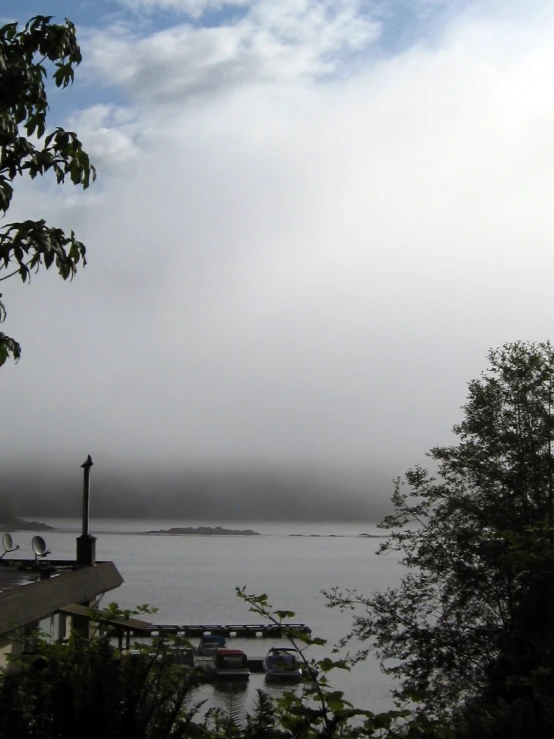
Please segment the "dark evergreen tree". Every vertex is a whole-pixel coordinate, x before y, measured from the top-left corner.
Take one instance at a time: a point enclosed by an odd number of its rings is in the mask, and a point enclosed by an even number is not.
[[[243,736],[244,739],[278,739],[282,734],[278,729],[274,705],[272,699],[262,690],[258,688],[256,701],[253,711],[246,718],[246,727]]]
[[[455,716],[458,729],[481,711],[480,727],[490,726],[489,736],[554,736],[553,706],[554,684],[554,533],[553,525],[554,349],[550,343],[515,342],[489,353],[490,368],[470,384],[463,420],[453,428],[459,442],[453,446],[432,448],[429,455],[438,468],[435,477],[420,466],[408,471],[403,481],[398,480],[393,497],[394,511],[381,525],[392,532],[380,552],[399,551],[407,571],[399,586],[366,597],[355,591],[327,593],[330,606],[356,609],[350,637],[363,641],[358,659],[373,651],[382,659],[384,670],[399,679],[398,694],[419,704],[430,715]],[[495,733],[503,715],[515,734]]]

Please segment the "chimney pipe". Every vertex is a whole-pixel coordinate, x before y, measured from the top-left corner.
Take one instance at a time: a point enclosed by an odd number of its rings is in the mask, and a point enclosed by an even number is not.
[[[77,564],[83,566],[94,566],[96,561],[95,550],[96,538],[89,534],[89,517],[90,495],[90,470],[93,464],[90,454],[86,461],[80,466],[83,470],[83,489],[82,512],[82,532],[81,536],[77,538]]]

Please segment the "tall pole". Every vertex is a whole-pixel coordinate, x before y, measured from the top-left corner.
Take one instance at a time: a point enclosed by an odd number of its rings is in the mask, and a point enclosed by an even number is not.
[[[82,536],[89,536],[89,518],[90,496],[90,470],[93,465],[93,463],[90,455],[88,455],[87,460],[80,466],[84,469],[83,488],[82,515]]]
[[[80,466],[83,470],[82,516],[82,532],[81,536],[77,538],[77,564],[83,566],[94,566],[96,562],[96,554],[95,550],[96,538],[89,534],[89,518],[90,496],[90,471],[93,463],[89,454],[86,461]]]
[[[96,538],[89,534],[89,515],[90,493],[90,470],[93,464],[89,454],[86,461],[81,466],[83,471],[82,514],[82,534],[77,538],[76,555],[76,561],[77,565],[83,567],[96,565]],[[88,638],[90,631],[90,622],[88,617],[83,615],[74,615],[72,618],[72,627],[73,631],[83,637]],[[90,606],[92,602],[84,604]]]

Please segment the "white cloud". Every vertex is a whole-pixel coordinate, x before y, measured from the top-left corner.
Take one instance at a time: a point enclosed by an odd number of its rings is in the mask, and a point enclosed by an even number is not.
[[[67,122],[68,127],[79,132],[79,136],[86,146],[87,152],[97,168],[104,171],[112,167],[119,167],[137,154],[138,150],[134,139],[140,135],[140,128],[135,124],[133,114],[127,109],[110,105],[98,104],[70,116]]]
[[[216,12],[226,8],[236,9],[251,5],[255,0],[119,0],[119,4],[136,12],[152,12],[158,10],[170,11],[183,14],[192,18],[199,18],[208,12]]]
[[[86,45],[89,56],[88,67],[134,95],[164,103],[178,103],[195,92],[208,94],[246,84],[293,80],[329,74],[336,69],[344,55],[360,49],[375,39],[380,28],[374,20],[361,14],[359,0],[283,0],[278,3],[267,0],[258,0],[246,14],[226,25],[198,28],[188,24],[183,24],[140,38],[122,27],[116,30],[98,31],[90,36]]]
[[[116,109],[95,107],[78,121],[92,138],[107,129],[117,156],[132,152],[121,165],[107,168],[93,207],[58,197],[33,206],[38,213],[48,201],[51,218],[76,229],[89,246],[90,264],[69,287],[38,277],[31,288],[2,289],[12,318],[5,330],[22,340],[24,352],[20,365],[1,370],[12,390],[3,410],[15,422],[4,453],[14,453],[24,441],[36,449],[96,450],[106,456],[167,460],[288,460],[343,464],[390,464],[397,473],[432,445],[445,440],[465,395],[465,382],[479,373],[488,347],[519,338],[542,340],[551,334],[551,273],[553,266],[554,220],[550,200],[554,185],[553,8],[544,3],[542,16],[493,19],[472,14],[452,22],[434,45],[422,45],[344,77],[318,82],[311,74],[345,34],[340,23],[328,39],[317,39],[317,21],[292,42],[298,73],[279,73],[282,63],[267,53],[266,33],[286,47],[288,32],[268,15],[250,40],[259,66],[245,67],[240,84],[223,84],[245,60],[236,26],[223,29],[213,44],[208,31],[182,27],[148,39],[123,38],[106,47],[105,71],[115,59],[112,79],[135,96],[129,121]],[[216,69],[215,53],[220,54],[219,84],[207,84],[202,69]],[[186,97],[195,84],[206,92],[200,99]],[[15,406],[23,396],[29,412],[21,415]],[[274,70],[260,85],[260,66]]]

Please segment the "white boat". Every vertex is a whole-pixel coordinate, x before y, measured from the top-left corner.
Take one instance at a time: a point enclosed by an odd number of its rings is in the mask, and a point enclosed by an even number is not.
[[[264,660],[264,670],[267,678],[277,680],[301,680],[303,674],[301,665],[297,657],[298,653],[296,649],[280,647],[274,647],[269,650]]]
[[[217,649],[213,657],[212,662],[207,668],[207,672],[215,678],[236,679],[249,679],[250,673],[246,655],[242,650],[234,649]]]

